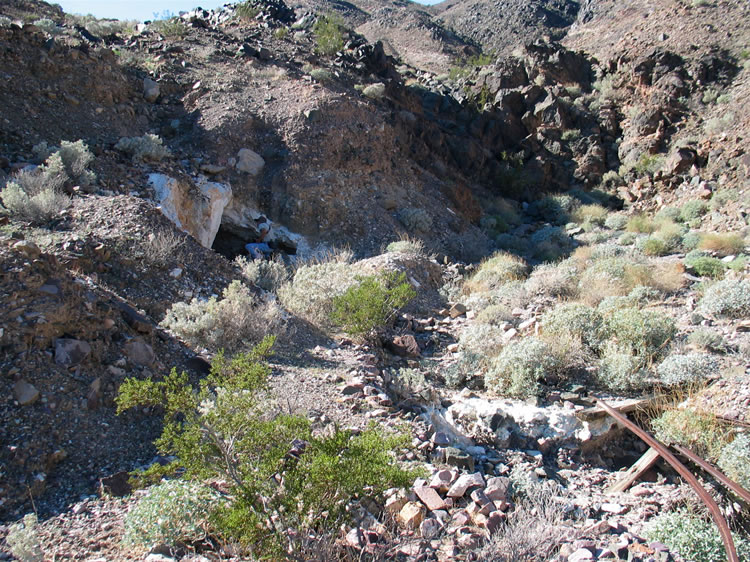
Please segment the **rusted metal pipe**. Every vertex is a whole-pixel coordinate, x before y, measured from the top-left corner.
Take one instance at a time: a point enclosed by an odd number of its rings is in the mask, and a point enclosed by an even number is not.
[[[670,452],[666,446],[658,441],[647,432],[629,420],[623,415],[604,401],[597,399],[598,404],[620,423],[657,451],[680,475],[695,491],[706,506],[719,530],[729,562],[740,562],[734,544],[730,529],[717,504],[687,467],[683,464]]]
[[[717,480],[732,491],[750,505],[750,492],[726,476],[717,468],[697,455],[691,450],[679,445],[673,445],[673,448],[699,466],[704,470],[710,474]]]

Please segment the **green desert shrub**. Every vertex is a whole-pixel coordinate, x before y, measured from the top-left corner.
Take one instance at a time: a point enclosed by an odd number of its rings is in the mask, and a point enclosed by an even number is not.
[[[713,331],[705,329],[698,329],[688,336],[688,343],[697,348],[705,351],[722,352],[726,351],[726,345],[722,335]]]
[[[620,348],[630,350],[633,355],[643,358],[646,363],[650,363],[665,354],[667,346],[676,333],[675,323],[670,317],[655,311],[627,307],[614,310],[604,317],[603,326],[603,333],[606,338],[617,343]]]
[[[701,218],[708,210],[708,205],[705,201],[699,200],[694,200],[684,203],[680,209],[679,219],[684,222],[690,222]]]
[[[557,306],[543,315],[540,322],[545,338],[559,338],[566,335],[578,338],[589,347],[594,348],[598,346],[601,333],[602,318],[596,309],[580,303],[565,303]]]
[[[337,255],[319,263],[304,264],[297,268],[291,280],[280,287],[278,291],[278,295],[284,307],[311,323],[321,328],[326,329],[331,327],[330,318],[333,307],[333,299],[344,292],[356,283],[354,268],[348,261],[349,256],[343,255]]]
[[[281,322],[280,312],[274,303],[262,301],[253,295],[247,287],[235,279],[223,292],[221,300],[214,297],[204,300],[195,298],[189,303],[177,302],[168,310],[161,325],[175,333],[186,342],[195,347],[204,347],[213,352],[223,349],[233,351],[255,344],[264,337],[280,328]]]
[[[654,234],[655,237],[663,241],[669,251],[674,252],[681,248],[686,231],[686,227],[670,221],[663,221],[660,225],[658,229]]]
[[[358,277],[357,284],[347,289],[344,293],[333,298],[331,316],[331,321],[342,328],[351,335],[364,336],[388,324],[399,310],[416,296],[416,292],[406,278],[406,274],[397,272],[382,272],[377,276]]]
[[[622,230],[626,227],[628,220],[626,216],[622,214],[611,214],[605,219],[604,226],[607,228],[617,231]]]
[[[313,434],[311,424],[307,417],[280,413],[274,405],[268,380],[271,372],[267,362],[274,338],[266,338],[250,352],[228,359],[220,352],[212,361],[210,373],[196,386],[191,385],[189,375],[174,370],[161,381],[126,379],[120,387],[116,401],[118,414],[135,407],[160,407],[164,414],[163,431],[155,443],[161,454],[176,456],[187,480],[221,479],[230,487],[225,503],[219,503],[211,520],[218,535],[247,549],[246,559],[281,559],[287,557],[288,532],[328,532],[339,527],[349,515],[349,500],[366,497],[377,499],[388,488],[409,485],[417,474],[400,468],[393,453],[409,443],[406,435],[388,435],[373,426],[355,436],[349,431],[336,429],[324,435]],[[190,496],[182,501],[194,501]]]
[[[323,83],[328,83],[333,81],[334,75],[330,70],[322,68],[313,68],[309,73],[312,78],[318,82]]]
[[[578,294],[578,280],[579,268],[568,260],[557,263],[553,263],[541,264],[534,268],[525,285],[530,294],[542,295],[556,298],[567,297],[572,297]]]
[[[151,23],[150,28],[164,37],[172,39],[177,39],[185,37],[188,29],[185,23],[178,17],[173,17],[171,18],[158,20]]]
[[[573,211],[573,217],[575,221],[590,226],[603,226],[607,218],[609,212],[607,208],[597,204],[590,204],[580,206]]]
[[[70,183],[85,186],[91,185],[96,179],[96,175],[91,171],[86,168],[94,161],[95,157],[83,140],[79,140],[75,142],[61,141],[59,149],[50,156],[47,161],[47,166],[59,166],[54,159],[58,158]]]
[[[485,377],[485,386],[497,394],[521,397],[538,395],[541,388],[539,383],[549,376],[556,375],[561,367],[560,361],[549,344],[534,337],[528,337],[513,342],[503,348],[499,355],[491,361]]]
[[[332,55],[344,48],[344,25],[343,21],[339,16],[332,14],[327,14],[319,17],[314,26],[313,30],[316,40],[317,45],[316,49],[320,54],[327,55]]]
[[[554,225],[564,225],[570,221],[572,213],[577,205],[577,200],[569,195],[548,195],[530,204],[528,210],[530,214]]]
[[[750,435],[745,432],[736,436],[732,442],[722,448],[721,452],[718,457],[718,464],[721,469],[728,477],[736,482],[746,489],[750,489]]]
[[[162,544],[172,547],[196,542],[205,538],[210,530],[210,519],[220,500],[219,494],[208,486],[195,482],[176,480],[169,480],[151,487],[145,496],[139,499],[133,508],[126,514],[124,524],[125,530],[123,539],[126,544],[142,546],[148,548]]]
[[[380,82],[372,84],[365,86],[362,90],[362,94],[367,97],[373,99],[379,99],[383,98],[386,92],[386,87],[384,83]]]
[[[431,229],[433,222],[429,214],[422,208],[408,207],[398,211],[398,219],[405,227],[411,231],[420,232],[427,232]]]
[[[280,259],[266,260],[250,260],[242,255],[235,259],[235,263],[240,269],[243,277],[249,282],[269,292],[276,293],[283,284],[288,281],[290,275],[284,263]]]
[[[687,408],[667,410],[651,422],[656,439],[670,445],[680,445],[692,450],[697,454],[711,459],[715,459],[728,439],[728,432],[717,420],[713,414]]]
[[[661,223],[662,221],[677,222],[681,220],[681,212],[679,208],[668,206],[664,206],[655,214],[654,218]]]
[[[564,256],[573,250],[576,244],[575,240],[562,228],[557,226],[544,226],[532,234],[529,240],[533,251],[534,257],[542,261],[554,261]]]
[[[703,382],[709,377],[717,372],[718,367],[718,363],[715,358],[709,355],[701,353],[692,353],[688,354],[676,354],[668,356],[656,369],[662,383],[668,386],[674,386],[688,384],[695,384]]]
[[[644,234],[650,234],[656,230],[656,226],[654,222],[644,214],[638,214],[633,216],[627,221],[626,229],[628,232],[632,232]]]
[[[70,199],[58,188],[48,187],[38,181],[42,176],[28,172],[20,172],[0,191],[0,197],[3,205],[12,216],[38,224],[42,224],[49,221],[70,205]]]
[[[528,266],[524,260],[509,253],[503,252],[499,252],[482,262],[476,272],[465,284],[465,290],[468,292],[485,291],[493,291],[509,281],[522,280],[528,276]]]
[[[650,541],[660,542],[679,554],[685,560],[691,562],[723,562],[727,559],[722,540],[714,523],[684,509],[659,515],[651,521],[645,533],[646,538]],[[750,541],[735,534],[734,539],[740,560],[750,560]]]
[[[242,20],[247,22],[252,20],[259,14],[260,10],[250,1],[247,1],[236,4],[234,9],[236,17]]]
[[[703,235],[699,232],[690,230],[683,235],[682,242],[682,247],[688,252],[696,249],[700,243]]]
[[[684,262],[687,267],[701,277],[709,277],[715,279],[723,279],[727,265],[718,258],[710,257],[701,252],[697,253],[691,252],[685,257]]]
[[[161,138],[153,134],[147,134],[140,137],[124,137],[119,140],[114,148],[129,155],[136,161],[143,162],[147,161],[158,162],[172,155],[168,148],[164,146]]]
[[[735,318],[743,318],[750,315],[750,281],[746,280],[732,279],[726,279],[715,283],[708,288],[705,293],[699,304],[699,309],[705,313],[713,316]]]
[[[640,248],[646,256],[663,256],[670,253],[670,247],[661,239],[654,236],[650,236],[644,240]]]

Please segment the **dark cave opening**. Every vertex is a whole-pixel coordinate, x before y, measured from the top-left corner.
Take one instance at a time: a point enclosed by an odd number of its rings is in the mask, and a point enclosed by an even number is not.
[[[229,228],[221,224],[216,235],[212,248],[215,251],[230,260],[234,260],[237,256],[249,256],[249,253],[245,247],[248,243],[258,242],[258,235],[255,231],[248,229],[239,229],[235,227]],[[265,241],[271,249],[274,256],[296,255],[297,250],[296,246],[279,239],[272,239]]]

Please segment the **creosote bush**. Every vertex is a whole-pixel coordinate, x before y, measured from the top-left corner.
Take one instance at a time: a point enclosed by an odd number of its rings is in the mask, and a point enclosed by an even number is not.
[[[321,54],[326,55],[332,55],[343,49],[344,43],[343,31],[344,25],[344,21],[338,16],[333,14],[330,14],[319,17],[314,26],[313,30],[316,40],[317,46],[316,50]]]
[[[213,352],[223,349],[233,351],[255,344],[264,337],[280,328],[281,320],[280,312],[275,304],[263,302],[256,298],[245,285],[235,280],[223,291],[221,300],[213,297],[206,300],[192,299],[191,303],[177,302],[168,311],[161,325],[169,329],[194,347],[204,347]]]
[[[382,272],[377,276],[358,277],[357,284],[348,289],[342,294],[334,297],[332,304],[331,319],[333,323],[340,326],[349,334],[359,336],[365,336],[375,330],[383,327],[393,319],[397,311],[404,306],[416,296],[416,292],[406,278],[406,274],[392,271]]]
[[[716,524],[684,509],[673,512],[659,515],[651,521],[645,535],[648,540],[661,542],[679,554],[684,560],[698,562],[726,562],[726,554]],[[740,560],[750,560],[750,541],[735,534],[734,539],[738,554]]]
[[[684,262],[686,266],[692,270],[698,275],[702,277],[709,277],[713,279],[722,279],[728,266],[718,258],[711,257],[704,255],[700,250],[698,254],[691,252],[685,257]]]
[[[184,479],[196,481],[212,478],[223,479],[231,487],[224,503],[219,503],[210,521],[218,536],[242,545],[252,557],[279,559],[289,554],[288,530],[323,532],[337,528],[348,515],[347,506],[352,499],[377,498],[385,489],[409,485],[417,474],[399,467],[392,453],[407,445],[410,439],[404,435],[387,435],[373,426],[357,435],[337,429],[327,436],[315,436],[307,417],[279,413],[272,403],[268,380],[270,369],[266,361],[274,341],[270,336],[248,353],[238,355],[229,360],[220,352],[212,362],[210,373],[194,388],[186,372],[180,374],[174,369],[163,381],[125,379],[116,398],[118,414],[135,407],[160,406],[164,413],[164,430],[155,443],[161,454],[176,456],[184,469]]]
[[[699,200],[693,200],[685,203],[680,209],[679,219],[684,222],[689,222],[700,218],[708,211],[708,205],[705,201]]]
[[[114,148],[129,155],[136,161],[140,162],[149,161],[158,162],[166,158],[171,156],[169,149],[164,146],[161,138],[153,134],[147,134],[140,137],[124,137],[119,140]]]
[[[151,487],[148,491],[126,515],[124,523],[125,531],[123,540],[126,544],[137,545],[149,548],[162,544],[172,547],[196,542],[205,538],[210,530],[210,519],[221,500],[219,494],[207,486],[200,483],[180,480],[169,480]]]
[[[742,318],[750,315],[750,280],[726,279],[717,282],[708,288],[699,304],[700,310],[710,315],[722,317],[737,318]]]

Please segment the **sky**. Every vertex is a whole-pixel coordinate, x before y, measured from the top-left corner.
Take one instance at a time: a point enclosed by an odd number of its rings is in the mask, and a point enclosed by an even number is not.
[[[92,14],[99,18],[134,19],[142,21],[155,18],[155,14],[162,14],[166,11],[177,15],[180,11],[188,11],[198,6],[208,9],[212,9],[221,5],[228,0],[140,0],[118,1],[70,0],[56,0],[66,13],[79,14]],[[440,0],[417,0],[423,4],[435,4]]]

